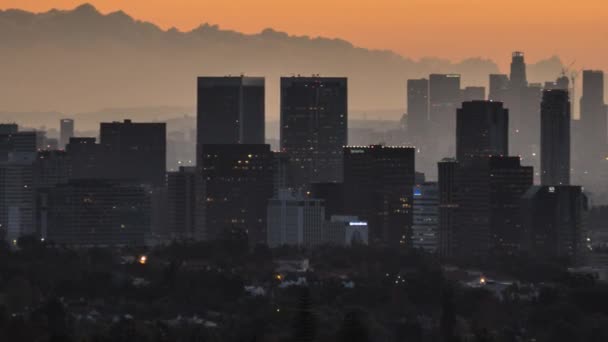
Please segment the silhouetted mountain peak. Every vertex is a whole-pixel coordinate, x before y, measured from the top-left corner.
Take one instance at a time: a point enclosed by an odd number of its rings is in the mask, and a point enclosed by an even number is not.
[[[83,14],[92,15],[96,14],[99,15],[101,14],[97,9],[96,7],[89,3],[83,3],[75,8],[70,12],[73,12],[79,14]]]
[[[214,75],[237,74],[263,75],[267,77],[268,109],[269,117],[277,116],[277,78],[282,75],[299,74],[337,75],[349,77],[349,87],[351,108],[364,109],[402,108],[407,78],[427,77],[429,73],[462,73],[463,85],[487,85],[488,74],[500,71],[495,63],[487,59],[472,58],[457,62],[436,58],[426,58],[416,61],[387,50],[376,50],[357,47],[345,40],[334,38],[299,36],[269,28],[253,35],[221,28],[217,25],[205,23],[190,31],[181,31],[175,28],[164,30],[151,23],[134,19],[122,10],[104,15],[90,4],[85,3],[71,10],[53,10],[39,14],[16,10],[0,11],[0,55],[4,57],[0,69],[3,80],[0,84],[0,110],[37,110],[86,111],[108,106],[124,106],[191,105],[193,101],[193,83],[197,75]],[[560,73],[561,67],[558,59],[552,58],[549,63],[539,63],[541,67],[530,65],[530,79],[535,81],[552,80]],[[14,84],[27,84],[27,87],[15,87]],[[56,87],[57,80],[61,80],[62,86]]]

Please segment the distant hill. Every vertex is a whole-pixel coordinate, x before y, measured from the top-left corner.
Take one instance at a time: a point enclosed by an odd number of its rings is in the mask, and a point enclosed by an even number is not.
[[[337,75],[349,77],[350,109],[363,111],[387,109],[397,114],[405,110],[405,79],[425,76],[431,73],[462,73],[464,85],[486,85],[488,73],[498,73],[498,66],[492,61],[478,58],[467,59],[457,63],[435,58],[427,58],[415,61],[388,51],[369,50],[357,47],[344,40],[295,36],[269,29],[250,35],[221,29],[217,26],[205,24],[189,32],[181,32],[175,29],[163,30],[153,24],[135,20],[123,12],[101,14],[93,6],[86,4],[69,11],[54,10],[38,14],[17,10],[0,11],[0,111],[9,112],[34,111],[69,113],[99,111],[100,108],[169,107],[194,108],[196,75],[209,75],[244,74],[267,76],[267,110],[269,119],[277,118],[278,96],[278,78],[283,75],[303,74]],[[552,57],[528,68],[531,81],[542,81],[556,78],[562,65],[558,58]],[[184,114],[177,110],[176,115]]]

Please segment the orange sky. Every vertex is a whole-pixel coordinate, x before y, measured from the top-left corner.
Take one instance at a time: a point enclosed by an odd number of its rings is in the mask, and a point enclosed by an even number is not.
[[[268,27],[298,35],[337,37],[348,40],[361,47],[388,49],[410,57],[436,56],[455,60],[467,57],[484,57],[494,59],[505,71],[512,50],[524,50],[530,62],[557,54],[566,62],[577,59],[576,68],[608,68],[608,1],[602,0],[304,0],[88,0],[104,13],[121,9],[136,18],[153,22],[164,28],[174,26],[185,31],[205,22],[248,33],[254,33]],[[52,8],[71,9],[86,0],[0,0],[0,9],[19,8],[32,11],[46,11]]]

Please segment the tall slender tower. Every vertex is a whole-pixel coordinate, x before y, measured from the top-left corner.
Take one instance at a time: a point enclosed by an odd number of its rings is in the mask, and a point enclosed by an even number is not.
[[[569,185],[570,181],[570,123],[571,117],[569,96],[567,90],[556,89],[543,91],[543,96],[541,106],[541,185]]]
[[[510,86],[513,90],[513,88],[522,88],[526,87],[528,83],[527,84],[526,67],[524,57],[524,52],[517,51],[512,53],[512,61],[510,67]]]
[[[72,119],[61,119],[60,122],[60,137],[59,148],[64,149],[67,144],[68,144],[70,139],[74,136],[74,120]]]

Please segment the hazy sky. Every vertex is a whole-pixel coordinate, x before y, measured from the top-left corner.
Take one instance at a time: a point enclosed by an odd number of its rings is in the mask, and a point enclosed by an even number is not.
[[[531,61],[558,54],[566,63],[576,59],[576,68],[608,68],[608,1],[602,0],[304,0],[88,0],[104,13],[121,9],[138,19],[150,21],[166,28],[174,26],[182,30],[189,30],[204,22],[247,33],[257,33],[268,26],[291,34],[342,38],[362,47],[392,50],[408,57],[436,56],[455,60],[467,57],[481,57],[494,59],[505,70],[512,50],[524,50]],[[52,8],[69,9],[81,4],[84,0],[0,0],[0,8],[19,8],[32,11],[46,11]]]

